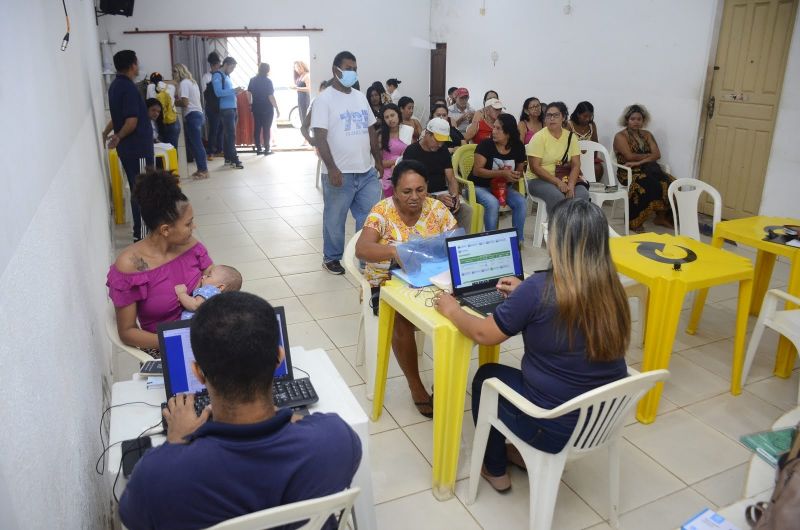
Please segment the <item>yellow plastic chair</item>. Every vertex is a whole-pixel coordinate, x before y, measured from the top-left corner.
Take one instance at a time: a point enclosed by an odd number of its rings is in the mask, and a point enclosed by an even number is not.
[[[477,144],[466,144],[457,148],[452,157],[452,163],[455,176],[457,181],[466,188],[468,202],[472,209],[473,214],[470,232],[474,234],[483,231],[483,227],[484,207],[477,202],[474,183],[468,180],[468,177],[471,173],[474,163],[474,154]]]

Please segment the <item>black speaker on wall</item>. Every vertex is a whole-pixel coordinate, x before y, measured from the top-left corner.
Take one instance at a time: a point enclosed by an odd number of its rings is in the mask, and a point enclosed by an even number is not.
[[[104,14],[113,15],[122,15],[128,17],[132,16],[134,5],[134,0],[100,0],[99,7],[99,11]]]

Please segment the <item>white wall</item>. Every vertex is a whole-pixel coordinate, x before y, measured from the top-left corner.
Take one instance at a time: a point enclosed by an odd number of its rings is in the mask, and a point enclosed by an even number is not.
[[[110,259],[109,207],[106,181],[101,169],[98,130],[102,109],[97,38],[91,1],[67,0],[72,22],[71,42],[66,53],[58,50],[66,28],[61,4],[46,0],[15,0],[0,20],[0,46],[15,58],[11,83],[0,83],[0,95],[5,106],[0,141],[4,149],[3,192],[0,197],[0,376],[2,430],[0,436],[0,518],[1,528],[99,528],[109,526],[110,489],[106,480],[96,475],[93,466],[101,451],[97,434],[105,384],[109,374],[109,345],[100,323],[105,301],[104,275]]]
[[[800,59],[800,11],[798,9],[787,64],[767,171],[760,212],[763,215],[800,218],[800,151],[797,147],[798,136],[797,125],[800,121]]]
[[[180,29],[191,30],[206,29],[261,28],[323,28],[322,32],[290,33],[269,33],[264,36],[306,34],[310,40],[312,84],[315,92],[321,80],[330,78],[333,57],[340,51],[348,50],[357,57],[360,83],[363,92],[374,81],[396,77],[402,81],[403,93],[414,97],[418,103],[427,99],[429,88],[429,0],[411,0],[400,3],[387,0],[353,0],[341,1],[319,0],[240,0],[226,4],[213,0],[172,0],[168,2],[137,2],[131,18],[115,16],[101,18],[100,36],[116,42],[113,50],[132,49],[138,53],[141,73],[156,71],[171,72],[169,38],[167,34],[145,35],[124,35],[123,31],[135,29]],[[278,51],[262,49],[262,61],[271,62],[270,55]]]
[[[593,104],[601,142],[609,148],[619,127],[617,121],[625,106],[635,102],[644,103],[654,118],[649,126],[674,174],[680,177],[692,175],[702,103],[702,92],[709,60],[717,0],[675,0],[671,1],[615,0],[571,0],[571,13],[565,14],[566,0],[529,2],[510,0],[432,0],[431,41],[447,43],[447,86],[466,86],[471,92],[471,105],[479,107],[485,90],[496,89],[510,113],[518,117],[525,97],[535,96],[546,102],[561,100],[572,110],[579,101],[588,100]],[[493,50],[500,56],[495,66],[490,59]],[[481,17],[479,10],[485,3],[487,13]]]

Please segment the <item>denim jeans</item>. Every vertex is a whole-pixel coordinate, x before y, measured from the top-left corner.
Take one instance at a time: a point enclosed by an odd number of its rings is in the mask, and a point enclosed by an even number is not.
[[[207,106],[206,111],[206,116],[208,124],[208,129],[207,152],[214,154],[223,152],[223,134],[221,124],[219,111],[210,110]]]
[[[355,220],[355,231],[361,229],[372,207],[381,199],[381,186],[376,168],[372,168],[364,173],[342,173],[343,180],[342,185],[338,187],[331,185],[328,174],[323,173],[322,178],[324,207],[323,214],[323,247],[324,261],[340,260],[343,254],[345,243],[345,226],[348,210],[352,213]]]
[[[224,109],[220,111],[220,115],[224,137],[224,151],[225,159],[230,162],[239,162],[238,155],[235,148],[235,142],[237,115],[237,109]]]
[[[554,454],[560,452],[571,436],[549,429],[546,420],[538,420],[526,415],[506,400],[500,396],[498,403],[498,417],[512,432],[530,445],[542,451]],[[472,384],[472,408],[473,420],[477,423],[482,385],[485,380],[495,377],[502,381],[519,393],[523,395],[523,374],[519,369],[499,364],[490,363],[482,366],[478,369]],[[489,474],[496,476],[503,475],[506,471],[507,462],[504,436],[494,428],[491,428],[484,459],[484,464]]]
[[[257,151],[261,150],[262,142],[261,144],[262,130],[264,140],[263,144],[265,152],[270,150],[271,130],[274,114],[273,107],[269,106],[267,110],[257,112],[253,112],[254,126],[254,138]]]
[[[163,131],[164,141],[170,144],[177,149],[181,127],[180,123],[177,119],[174,123],[170,124],[164,124]]]
[[[528,180],[527,187],[530,194],[545,201],[548,218],[552,218],[552,212],[557,204],[566,199],[566,197],[557,186],[540,178]],[[576,186],[574,190],[574,197],[589,200],[590,198],[588,190],[583,186]]]
[[[133,226],[133,238],[138,240],[142,237],[141,228],[141,215],[138,204],[135,200],[133,195],[133,191],[135,187],[136,177],[141,173],[140,164],[140,158],[144,158],[146,166],[154,167],[154,155],[152,150],[150,153],[144,156],[139,156],[139,154],[128,154],[118,153],[119,158],[125,172],[131,192],[131,211]]]
[[[198,171],[207,171],[207,161],[206,152],[202,142],[202,130],[204,123],[204,117],[202,113],[198,111],[194,111],[185,116],[185,133],[187,144],[193,155],[197,166]]]
[[[489,188],[475,186],[476,196],[476,201],[484,207],[484,229],[487,231],[496,230],[498,225],[499,209],[500,207],[498,199],[494,196]],[[516,229],[519,243],[524,241],[524,226],[526,214],[526,199],[518,192],[508,186],[506,194],[506,203],[512,210],[512,225]]]

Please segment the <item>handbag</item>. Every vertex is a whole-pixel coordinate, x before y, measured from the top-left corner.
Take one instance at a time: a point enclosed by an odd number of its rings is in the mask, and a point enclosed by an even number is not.
[[[791,450],[779,460],[775,487],[769,502],[761,502],[748,506],[745,511],[747,521],[753,530],[784,530],[797,527],[800,520],[800,457],[800,436],[796,427]]]
[[[568,156],[570,146],[573,133],[574,132],[570,131],[566,149],[560,161],[557,162],[555,168],[555,177],[563,182],[568,183],[571,170],[571,163]],[[584,186],[588,188],[588,184],[582,178],[582,173],[579,173],[579,177],[576,184]]]

